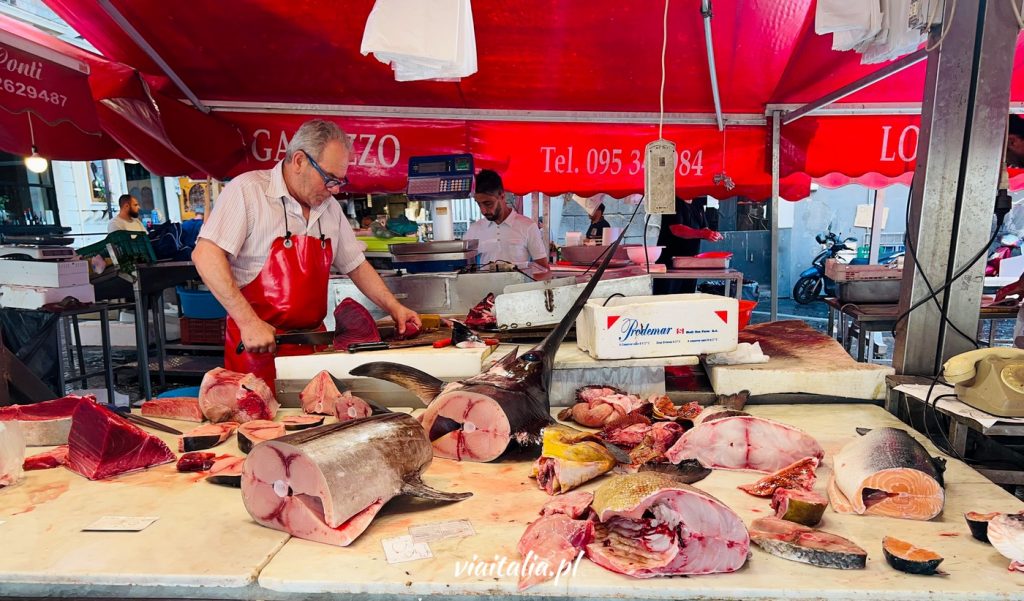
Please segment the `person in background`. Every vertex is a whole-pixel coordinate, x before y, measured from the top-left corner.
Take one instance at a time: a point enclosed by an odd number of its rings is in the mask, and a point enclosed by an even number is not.
[[[225,345],[225,367],[233,371],[254,373],[275,390],[275,356],[312,354],[316,349],[309,345],[275,345],[275,334],[287,331],[322,330],[327,311],[328,283],[331,266],[349,277],[360,291],[393,318],[399,334],[404,334],[408,326],[422,327],[419,316],[397,300],[373,267],[364,258],[361,247],[333,195],[339,193],[346,184],[352,145],[347,135],[333,122],[316,119],[302,124],[287,145],[285,158],[270,169],[250,171],[231,180],[218,195],[215,207],[207,217],[192,258],[203,281],[228,312]],[[240,342],[245,350],[236,352]]]
[[[657,262],[672,268],[672,258],[679,256],[693,257],[700,253],[701,240],[716,242],[722,240],[723,236],[719,232],[709,229],[705,213],[703,199],[697,203],[692,199],[683,199],[676,197],[676,210],[674,214],[662,215],[662,222],[657,244],[665,247]],[[654,294],[669,294],[692,293],[696,291],[696,280],[672,279],[655,279],[654,286]]]
[[[1011,113],[1008,122],[1007,143],[1005,157],[1005,167],[1019,168],[1024,167],[1024,118]],[[1022,274],[1018,281],[1000,288],[995,295],[994,302],[998,303],[1011,296],[1016,296],[1020,306],[1013,331],[1015,348],[1024,348],[1024,304],[1020,303],[1024,300],[1024,274]]]
[[[603,229],[610,227],[610,224],[604,218],[605,205],[602,203],[596,207],[590,216],[591,224],[587,232],[586,237],[589,239],[593,239],[602,240]]]
[[[147,230],[139,218],[140,210],[140,206],[138,200],[133,196],[129,194],[124,194],[119,197],[119,212],[111,221],[108,226],[108,233],[121,230],[130,231],[146,232]]]
[[[1006,166],[1012,168],[1020,168],[1024,167],[1024,118],[1015,114],[1010,114],[1008,124],[1008,131],[1006,153]]]
[[[189,190],[187,197],[186,210],[190,210],[194,215],[191,219],[182,221],[182,244],[186,246],[194,248],[198,240],[199,233],[205,218],[209,210],[209,186],[198,184],[194,184]]]
[[[483,217],[469,226],[463,239],[474,239],[479,240],[478,250],[482,263],[497,261],[507,261],[523,268],[531,261],[546,269],[550,264],[540,230],[534,221],[516,212],[506,201],[501,177],[494,171],[484,169],[477,174],[474,197],[481,211]]]

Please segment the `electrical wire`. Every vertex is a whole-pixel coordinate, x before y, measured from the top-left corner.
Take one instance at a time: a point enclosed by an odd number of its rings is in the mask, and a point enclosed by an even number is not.
[[[623,228],[617,240],[621,243],[625,236],[628,229],[636,215],[642,203],[637,203],[632,214],[626,224]],[[602,251],[602,252],[588,267],[586,271],[581,275],[585,276],[595,267],[597,263],[601,261],[605,254],[611,248],[611,244]],[[646,241],[646,230],[644,234]]]
[[[952,27],[952,23],[955,15],[958,0],[952,0],[951,10],[948,19],[944,19],[941,32],[938,40],[934,46],[926,46],[926,51],[930,52],[940,47]],[[935,7],[940,4],[935,0],[932,6],[932,10],[929,15],[929,26],[934,22],[936,14]],[[1018,23],[1020,20],[1018,16]]]
[[[663,18],[663,42],[661,56],[661,78],[659,100],[659,130],[658,128],[659,139],[663,139],[662,130],[663,132],[664,109],[664,94],[666,78],[666,57],[668,34],[668,22],[669,0],[665,0],[665,6]]]
[[[1020,10],[1017,5],[1018,0],[1010,0],[1010,3],[1013,9],[1018,25],[1022,29],[1024,29],[1024,18],[1023,18]]]

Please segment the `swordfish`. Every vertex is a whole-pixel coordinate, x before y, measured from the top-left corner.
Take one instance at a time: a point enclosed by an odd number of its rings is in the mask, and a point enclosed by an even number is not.
[[[496,459],[512,447],[539,448],[542,441],[542,430],[555,422],[550,414],[549,394],[554,357],[560,345],[604,273],[621,240],[621,235],[605,253],[604,259],[565,316],[542,342],[519,357],[515,349],[483,372],[466,380],[446,385],[443,381],[414,368],[389,362],[367,363],[350,371],[351,375],[377,378],[401,385],[411,390],[428,405],[421,422],[433,446],[435,456],[456,460],[487,462]]]

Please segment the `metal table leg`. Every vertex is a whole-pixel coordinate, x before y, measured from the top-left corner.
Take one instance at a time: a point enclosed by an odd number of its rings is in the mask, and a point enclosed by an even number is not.
[[[966,452],[966,446],[969,428],[964,424],[951,416],[950,419],[949,433],[950,443],[953,449],[960,457],[964,457]]]
[[[136,322],[136,334],[138,369],[138,374],[143,400],[151,400],[152,392],[148,365],[149,361],[147,324],[148,316],[146,299],[142,292],[138,277],[136,277],[133,286],[136,302],[135,318]]]
[[[858,328],[857,344],[858,344],[857,354],[857,358],[858,362],[865,362],[865,346],[866,332],[864,326],[864,324],[860,324]]]
[[[834,313],[835,309],[830,305],[828,305],[828,311],[827,332],[828,336],[835,338],[836,336],[834,332],[835,324],[835,318]]]
[[[154,296],[151,305],[153,309],[154,317],[154,331],[156,338],[158,371],[159,375],[159,380],[161,387],[166,386],[165,359],[166,359],[165,346],[165,319],[163,311],[163,300],[162,295]]]
[[[108,394],[108,403],[115,403],[114,384],[110,332],[109,307],[105,306],[100,310],[102,355],[104,362],[104,374],[106,387]]]
[[[64,350],[67,346],[67,333],[65,332],[66,324],[63,317],[58,315],[57,334],[57,342],[58,346],[57,359],[58,364],[57,369],[58,397],[63,397],[66,393],[67,387],[65,377],[65,355]],[[73,364],[73,358],[69,348],[67,357]]]
[[[991,347],[994,345],[995,336],[994,331],[995,333],[995,327],[997,320],[986,320],[989,325],[988,346]]]
[[[81,338],[78,315],[75,314],[71,316],[75,338],[75,347],[77,354],[79,370],[79,374],[83,377],[82,384],[82,388],[87,388],[88,381],[84,377],[87,371],[84,356],[83,344]]]

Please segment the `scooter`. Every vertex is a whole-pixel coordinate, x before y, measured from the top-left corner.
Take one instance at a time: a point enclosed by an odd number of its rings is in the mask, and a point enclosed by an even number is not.
[[[799,278],[794,286],[792,297],[797,303],[806,305],[818,299],[823,291],[829,296],[835,296],[835,282],[825,276],[825,262],[830,259],[835,259],[844,264],[849,263],[856,255],[856,249],[846,244],[858,242],[856,238],[850,237],[840,240],[840,236],[828,230],[824,236],[820,234],[816,235],[815,239],[822,247],[822,251],[817,254],[812,261],[812,266],[801,273]]]

